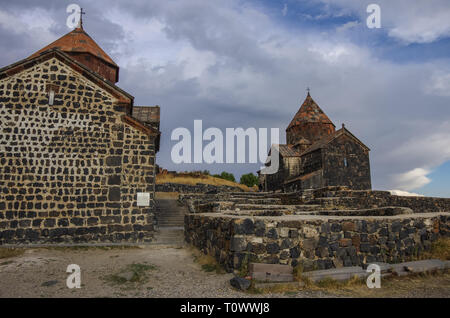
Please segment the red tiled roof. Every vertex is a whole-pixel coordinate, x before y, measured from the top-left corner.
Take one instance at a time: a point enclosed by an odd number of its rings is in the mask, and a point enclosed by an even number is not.
[[[89,53],[116,67],[118,67],[117,65],[101,48],[82,28],[78,27],[40,50],[31,55],[29,58],[32,58],[38,56],[43,52],[53,48],[57,48],[64,52],[71,53]]]
[[[334,125],[328,117],[312,98],[308,92],[307,97],[294,117],[290,123],[287,129],[290,129],[291,127],[299,125],[306,122],[311,123],[319,123],[330,124]]]

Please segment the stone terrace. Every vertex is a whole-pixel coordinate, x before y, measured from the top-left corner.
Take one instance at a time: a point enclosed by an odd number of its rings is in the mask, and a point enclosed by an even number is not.
[[[419,257],[422,251],[430,248],[432,242],[442,236],[450,236],[450,199],[422,197],[408,197],[394,196],[384,191],[351,191],[344,187],[329,187],[325,188],[293,193],[257,193],[251,192],[204,194],[181,194],[179,200],[188,206],[190,213],[185,216],[185,238],[187,242],[214,256],[229,271],[237,270],[248,262],[299,265],[305,270],[336,268],[344,266],[358,266],[376,261],[395,262],[410,260]]]

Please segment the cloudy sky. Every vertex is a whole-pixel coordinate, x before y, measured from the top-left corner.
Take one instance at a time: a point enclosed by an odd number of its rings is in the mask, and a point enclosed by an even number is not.
[[[343,123],[370,148],[373,189],[395,189],[427,195],[450,197],[450,2],[446,0],[335,0],[288,0],[284,1],[230,0],[107,0],[88,1],[82,0],[18,0],[12,1],[0,0],[0,67],[5,66],[26,57],[69,31],[66,25],[68,4],[77,3],[88,13],[84,16],[84,28],[121,67],[119,86],[134,95],[136,105],[161,105],[162,146],[157,160],[160,165],[170,170],[190,170],[207,169],[215,173],[225,170],[239,174],[258,171],[260,164],[208,165],[175,165],[170,158],[171,147],[177,142],[169,140],[172,130],[178,127],[193,128],[193,119],[202,119],[204,127],[280,128],[282,143],[285,139],[284,131],[306,95],[306,87],[311,87],[311,95],[338,127]],[[366,26],[367,7],[372,2],[381,7],[381,29],[371,29]]]

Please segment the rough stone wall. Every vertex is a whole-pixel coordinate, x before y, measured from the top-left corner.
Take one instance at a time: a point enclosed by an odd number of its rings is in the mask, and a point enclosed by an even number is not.
[[[360,190],[371,189],[371,181],[369,155],[368,151],[360,145],[343,134],[329,143],[323,152],[324,182],[325,182],[324,186],[347,186],[356,190]]]
[[[321,149],[317,150],[306,154],[301,157],[302,163],[302,175],[305,175],[311,173],[320,169],[322,169],[323,165],[322,158],[322,153]]]
[[[301,158],[297,158],[300,164],[300,172],[297,177],[291,175],[290,178],[291,179],[283,180],[283,190],[287,192],[298,191],[305,189],[320,188],[324,186],[322,153],[321,149],[303,155]]]
[[[287,171],[287,177],[288,179],[299,175],[302,171],[302,162],[300,158],[301,157],[289,157],[285,159],[285,164]]]
[[[243,191],[240,187],[225,186],[227,185],[218,186],[207,184],[199,183],[195,185],[191,185],[172,183],[164,183],[162,184],[156,184],[155,189],[156,192],[167,192],[190,193],[197,193],[220,192],[239,192]]]
[[[279,168],[277,172],[272,174],[266,174],[265,177],[266,191],[275,191],[281,189],[282,189],[283,185],[284,182],[289,175],[289,168],[288,159],[290,158],[283,158],[280,154],[279,161]]]
[[[375,190],[373,193],[369,192],[364,195],[349,197],[322,198],[316,199],[313,202],[319,203],[326,207],[337,207],[335,206],[357,209],[361,209],[377,207],[392,206],[406,207],[411,209],[416,213],[439,212],[446,212],[450,211],[450,198],[419,197],[409,197],[392,195],[388,194],[384,195]]]
[[[281,199],[282,204],[319,204],[326,208],[337,208],[335,207],[354,209],[366,209],[392,206],[409,208],[416,213],[441,212],[450,212],[450,198],[422,197],[416,197],[392,195],[387,191],[361,190],[350,190],[345,187],[326,187],[319,189],[314,189],[295,192],[274,194],[272,195]]]
[[[346,266],[355,266],[376,261],[390,262],[392,263],[410,260],[420,257],[422,252],[429,249],[432,242],[441,237],[450,235],[450,212],[405,216],[379,217],[356,217],[350,218],[342,217],[332,218],[318,217],[299,219],[254,217],[256,218],[237,218],[207,214],[190,214],[185,216],[185,233],[186,241],[213,256],[229,271],[237,270],[246,262],[258,262],[276,264],[289,264],[293,266],[301,265],[305,271]]]
[[[142,132],[122,122],[116,98],[79,74],[58,59],[53,58],[0,81],[0,244],[12,243],[97,242],[147,241],[152,239],[153,231],[154,158],[155,154],[154,140]],[[136,192],[151,192],[151,207],[136,207]],[[50,83],[58,87],[54,105],[49,107],[46,86]]]

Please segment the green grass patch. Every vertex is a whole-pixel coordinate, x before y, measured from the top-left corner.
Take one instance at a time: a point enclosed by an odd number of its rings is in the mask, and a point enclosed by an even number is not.
[[[147,272],[152,270],[156,270],[158,268],[154,265],[150,264],[144,264],[134,263],[127,266],[115,274],[105,276],[103,279],[108,282],[114,285],[137,284],[142,284],[148,281],[148,277]]]

